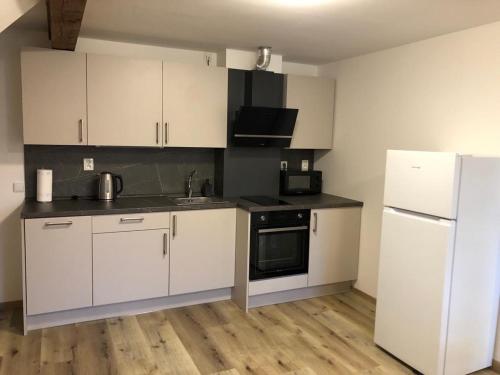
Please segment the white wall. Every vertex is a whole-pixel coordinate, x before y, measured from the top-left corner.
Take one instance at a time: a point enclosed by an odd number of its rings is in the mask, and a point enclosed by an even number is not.
[[[21,239],[19,210],[24,198],[24,193],[13,193],[13,182],[24,182],[23,156],[20,58],[20,47],[27,45],[45,47],[48,43],[46,33],[32,32],[16,32],[9,29],[0,34],[0,198],[0,302],[21,299]]]
[[[376,297],[383,192],[385,153],[387,149],[433,150],[500,155],[500,23],[487,25],[327,65],[320,68],[320,74],[337,77],[334,147],[332,151],[325,153],[318,152],[316,166],[324,171],[325,191],[361,200],[366,204],[363,209],[358,288]],[[500,359],[500,336],[497,340],[496,358]]]
[[[37,4],[39,0],[2,0],[0,16],[0,33],[10,26],[11,24],[28,11],[36,4]]]
[[[308,76],[318,76],[319,72],[319,66],[317,65],[304,64],[300,63],[289,62],[283,61],[282,66],[282,74],[288,74]]]

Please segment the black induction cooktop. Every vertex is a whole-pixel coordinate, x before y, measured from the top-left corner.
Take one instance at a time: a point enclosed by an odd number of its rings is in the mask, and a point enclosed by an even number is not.
[[[258,204],[262,206],[271,206],[286,205],[291,204],[287,202],[274,197],[264,196],[243,196],[242,199]]]

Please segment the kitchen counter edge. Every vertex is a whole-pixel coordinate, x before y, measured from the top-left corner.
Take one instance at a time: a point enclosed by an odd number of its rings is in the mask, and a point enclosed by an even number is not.
[[[21,212],[21,219],[29,219],[63,217],[109,215],[163,212],[231,208],[240,208],[250,212],[309,209],[353,207],[363,207],[363,202],[328,194],[321,194],[312,196],[282,196],[281,199],[289,203],[288,205],[263,206],[241,199],[224,199],[224,202],[179,206],[167,198],[158,198],[153,199],[149,197],[123,197],[117,201],[107,202],[92,200],[57,200],[47,203],[39,203],[32,199],[26,199]],[[160,199],[163,203],[158,203]]]

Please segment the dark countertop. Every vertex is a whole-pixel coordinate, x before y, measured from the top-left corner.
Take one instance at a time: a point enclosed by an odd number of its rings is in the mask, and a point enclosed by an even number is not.
[[[303,196],[280,196],[279,199],[291,204],[287,205],[263,206],[246,200],[240,199],[236,200],[239,207],[250,212],[275,211],[282,210],[314,209],[329,208],[354,207],[363,206],[363,202],[358,201],[338,196],[322,193],[322,194]]]
[[[89,216],[115,214],[125,214],[138,213],[159,212],[180,211],[206,209],[227,208],[233,208],[237,206],[235,200],[225,200],[219,199],[220,203],[212,203],[179,206],[175,204],[171,197],[163,196],[139,196],[137,197],[122,197],[114,201],[102,201],[90,199],[73,199],[55,200],[49,203],[40,203],[33,199],[25,200],[23,208],[21,212],[21,217],[26,219],[33,218],[63,217],[68,216]]]
[[[331,208],[363,206],[362,202],[327,194],[320,194],[311,196],[283,196],[279,197],[291,205],[269,206],[263,206],[241,199],[219,199],[219,203],[214,202],[203,204],[178,206],[174,203],[171,197],[161,196],[123,197],[110,202],[87,199],[76,199],[58,200],[48,203],[39,203],[32,199],[26,199],[20,217],[25,219],[36,218],[60,217],[75,216],[89,216],[113,214],[122,214],[178,211],[240,207],[250,212],[285,210]]]

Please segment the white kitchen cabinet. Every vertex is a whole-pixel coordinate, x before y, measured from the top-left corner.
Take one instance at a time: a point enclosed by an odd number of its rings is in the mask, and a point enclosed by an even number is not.
[[[209,67],[201,65],[178,64],[163,62],[163,142],[165,146],[174,147],[200,147],[223,148],[227,146],[227,116],[228,76],[227,69],[220,67]]]
[[[86,77],[86,55],[80,53],[39,49],[29,49],[21,51],[23,126],[24,144],[73,145],[87,145]]]
[[[145,146],[160,147],[162,142],[162,62],[157,60],[133,59],[120,57],[87,54],[88,119],[88,145],[129,146]]]
[[[359,244],[361,213],[361,207],[350,207],[348,208],[317,209],[311,210],[311,220],[308,279],[308,286],[315,286],[347,281],[356,280],[357,278]]]
[[[286,107],[299,109],[290,148],[295,149],[331,149],[333,145],[334,107],[335,84],[335,80],[322,77],[311,77],[305,76],[287,75],[286,82]]]
[[[233,207],[228,209],[199,210],[172,212],[171,220],[170,287],[170,295],[174,295],[235,286],[234,285],[235,250],[236,216],[236,211]]]
[[[25,219],[26,295],[27,316],[65,310],[87,307],[92,305],[92,242],[91,217],[76,217],[55,218],[47,219]]]
[[[93,301],[95,306],[100,305],[168,296],[169,282],[169,229],[163,229],[93,234]]]

